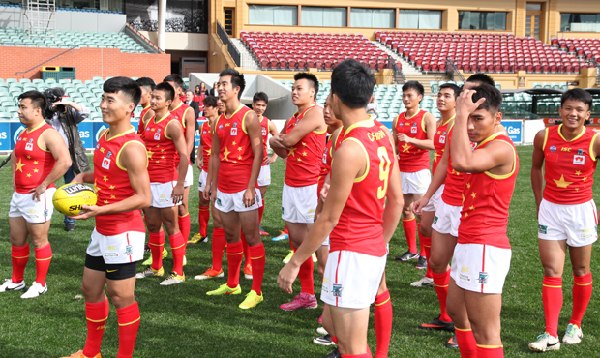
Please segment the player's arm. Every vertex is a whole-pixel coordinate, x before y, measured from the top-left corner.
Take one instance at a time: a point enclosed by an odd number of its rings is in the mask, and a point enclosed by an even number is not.
[[[304,118],[288,133],[280,134],[281,143],[287,148],[293,147],[307,135],[312,132],[317,131],[324,131],[325,123],[323,117],[323,112],[321,108],[317,106],[305,113]]]
[[[170,138],[173,142],[176,150],[179,155],[180,160],[177,167],[178,169],[178,180],[172,192],[173,201],[176,203],[182,200],[184,191],[184,181],[188,168],[188,161],[189,155],[187,149],[187,145],[181,125],[177,120],[171,120],[166,126],[166,136]]]
[[[44,193],[48,185],[53,183],[65,174],[72,164],[71,157],[68,148],[60,134],[54,130],[47,130],[41,135],[43,136],[45,149],[50,152],[56,162],[50,172],[39,186],[31,191],[35,200],[39,200],[40,195]]]
[[[420,149],[433,150],[435,149],[433,142],[436,128],[436,123],[435,119],[431,113],[428,112],[424,115],[423,120],[425,127],[425,131],[427,135],[427,139],[419,139],[407,136],[405,136],[405,142],[412,144],[416,147]]]
[[[544,144],[545,137],[547,130],[541,130],[535,135],[533,143],[534,147],[533,148],[531,168],[530,177],[532,189],[534,195],[536,206],[536,210],[538,210],[542,199],[543,191],[543,167],[545,159],[543,148]]]
[[[250,206],[254,204],[256,199],[255,189],[257,180],[264,155],[263,148],[261,129],[260,123],[254,111],[248,111],[244,120],[245,129],[250,139],[251,148],[254,155],[250,177],[247,189],[243,196],[244,203],[246,206]]]
[[[269,143],[270,146],[273,150],[275,154],[284,159],[287,157],[287,147],[283,144],[281,136],[285,134],[286,132],[287,124],[289,120],[290,119],[286,120],[286,121],[282,130],[278,135],[274,135],[270,138]]]
[[[294,254],[291,259],[279,273],[278,282],[280,288],[287,293],[292,293],[292,285],[298,273],[301,264],[307,259],[320,247],[322,243],[338,222],[354,183],[354,179],[366,168],[367,159],[364,151],[358,144],[351,141],[347,141],[335,152],[335,157],[332,163],[331,178],[331,186],[321,212],[315,223],[311,228],[306,238]]]
[[[413,204],[413,211],[418,214],[421,214],[422,207],[426,206],[431,198],[442,184],[444,184],[447,174],[448,160],[450,148],[446,142],[446,149],[443,153],[441,158],[432,177],[432,180],[430,184],[426,193],[418,200]]]
[[[188,159],[189,157],[189,153],[192,153],[194,149],[196,124],[195,121],[195,113],[193,108],[189,107],[184,113],[185,133],[185,139],[187,147]]]
[[[131,211],[147,207],[151,204],[151,200],[150,183],[147,168],[147,159],[146,150],[142,143],[136,141],[132,141],[127,143],[122,149],[119,158],[119,166],[125,168],[127,171],[131,187],[133,188],[134,194],[120,201],[103,206],[83,206],[81,214],[72,218],[76,219],[85,219],[99,215],[113,214]]]
[[[392,134],[394,149],[395,151],[397,147],[398,149],[398,136],[397,127],[397,123],[399,116],[397,116],[392,123]]]
[[[212,137],[211,152],[209,159],[208,171],[207,176],[207,182],[203,194],[203,198],[207,200],[211,199],[211,195],[216,198],[217,179],[217,175],[219,168],[220,162],[219,158],[220,152],[220,145],[219,138],[216,131],[217,125],[219,120],[217,119],[212,123],[211,128]],[[213,186],[216,190],[212,191]]]
[[[268,130],[272,137],[273,136],[278,136],[279,134],[279,132],[276,125],[270,120],[268,120]],[[269,157],[267,157],[268,161],[268,164],[274,163],[276,160],[278,156],[278,154],[274,151],[272,155]]]
[[[401,217],[404,205],[404,198],[402,190],[402,185],[398,162],[394,155],[394,158],[390,158],[392,162],[391,174],[389,179],[386,196],[386,202],[383,214],[383,234],[386,243],[390,242],[394,234]]]
[[[202,140],[200,136],[200,141],[198,146],[196,150],[196,165],[198,169],[201,169],[203,164],[203,154],[202,156],[203,147]]]

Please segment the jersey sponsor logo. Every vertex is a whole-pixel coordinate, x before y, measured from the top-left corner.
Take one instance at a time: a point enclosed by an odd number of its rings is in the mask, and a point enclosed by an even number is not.
[[[232,136],[236,136],[237,134],[237,122],[236,124],[234,121],[233,126],[230,130],[230,135]]]
[[[446,136],[444,135],[440,135],[439,138],[439,143],[441,144],[445,144],[445,142]]]
[[[538,227],[538,233],[543,234],[547,234],[548,226],[546,225],[539,224]]]
[[[578,165],[584,165],[585,163],[585,156],[583,155],[574,155],[573,160],[573,164]]]
[[[29,139],[25,146],[25,150],[28,151],[33,151],[34,147],[33,149],[33,138],[29,138]]]
[[[262,127],[264,128],[261,128],[261,133],[263,136],[267,135],[267,131],[266,128]]]
[[[554,145],[550,147],[550,151],[552,152],[556,152],[556,145],[555,147]]]
[[[487,284],[488,282],[489,274],[486,272],[479,272],[478,281],[479,284]]]
[[[410,132],[412,134],[417,134],[417,127],[411,127]]]
[[[108,170],[110,167],[112,152],[110,151],[108,151],[104,159],[103,158],[102,166],[103,168]]]
[[[343,285],[339,283],[334,283],[332,286],[332,295],[335,297],[342,297]]]
[[[156,141],[160,140],[161,134],[161,129],[158,129],[156,133],[154,135],[154,140],[158,140]]]
[[[571,152],[571,148],[569,147],[561,147],[561,152]]]

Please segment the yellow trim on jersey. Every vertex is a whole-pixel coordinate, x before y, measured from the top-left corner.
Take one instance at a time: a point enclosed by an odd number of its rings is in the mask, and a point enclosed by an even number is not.
[[[454,120],[456,115],[454,114],[455,115],[451,116],[448,120],[444,121],[441,122],[440,127],[443,126],[447,125],[450,122]],[[451,126],[449,129],[452,128]],[[453,123],[452,126],[454,125]]]
[[[145,153],[147,150],[145,146],[141,141],[136,140],[132,140],[124,143],[119,150],[116,156],[116,165],[121,169],[127,172],[127,168],[123,167],[120,163],[120,157],[121,153],[126,146],[130,143],[139,143],[143,148]],[[148,160],[146,155],[146,169],[148,165]]]
[[[39,125],[30,130],[31,129],[25,128],[26,133],[30,134],[30,133],[34,132],[44,126],[47,123],[44,121],[42,121]]]
[[[241,122],[243,132],[246,134],[248,134],[247,129],[246,131],[245,121],[246,117],[250,111],[246,111],[246,114],[245,112]],[[262,135],[261,136],[262,138]]]
[[[345,133],[346,135],[352,131],[353,129],[361,127],[362,128],[370,128],[374,126],[375,125],[375,121],[369,118],[363,120],[361,120],[351,125],[347,128],[345,129]]]
[[[156,120],[156,113],[154,117],[153,116],[154,122],[154,124],[158,124],[159,123],[165,119],[170,115],[171,115],[171,113],[169,110],[166,114],[157,121]]]
[[[178,103],[180,104],[178,105],[168,112],[172,112],[176,110],[183,105],[183,102],[180,102],[182,103]]]
[[[303,119],[304,117],[309,110],[313,109],[316,105],[316,103],[314,103],[309,106],[301,113],[296,112],[296,113],[292,116],[297,117],[301,114]]]
[[[392,125],[392,130],[395,131],[397,130],[397,125],[400,115],[399,115],[393,120]]]
[[[351,138],[346,138],[345,137],[344,142],[347,140],[352,141],[356,143],[362,148],[364,152],[366,157],[366,161],[367,165],[364,173],[360,176],[354,179],[353,183],[358,183],[362,181],[366,178],[369,173],[370,169],[370,162],[368,153],[365,147],[362,142],[361,142],[357,139],[353,137],[349,137]],[[348,128],[351,129],[351,127]]]
[[[233,113],[232,113],[230,117],[227,117],[225,113],[222,114],[223,117],[228,120],[232,118],[236,113],[242,109],[245,105],[241,104],[240,105]]]
[[[100,135],[103,136],[104,136],[105,141],[110,141],[116,138],[118,138],[124,135],[135,133],[135,130],[133,126],[130,126],[132,127],[128,130],[122,133],[116,135],[110,138],[110,139],[106,137],[109,131],[109,129],[107,129]]]
[[[189,110],[193,108],[189,107],[184,111],[181,121],[182,125],[185,130],[186,127],[186,115],[188,111]]]
[[[549,132],[549,128],[546,128],[545,131],[544,135],[544,139],[542,147],[542,151],[544,151],[548,140]]]
[[[479,147],[483,145],[488,142],[492,141],[493,140],[502,133],[495,133],[486,138],[484,140],[477,144],[478,148]]]
[[[488,171],[484,171],[485,174],[494,179],[500,180],[510,178],[508,177],[512,176],[516,169],[517,163],[517,155],[515,147],[508,142],[504,140],[498,140],[499,142],[503,142],[510,146],[512,151],[513,151],[513,166],[510,172],[505,174],[494,174]]]
[[[557,131],[559,136],[565,141],[567,142],[571,142],[576,140],[578,139],[586,133],[586,128],[584,125],[583,130],[583,131],[570,140],[568,140],[563,136],[561,132],[561,129],[563,126],[562,122],[559,126]]]
[[[406,116],[407,111],[401,112],[404,113],[405,113],[405,119],[411,119],[418,115],[418,114],[423,110],[419,108],[416,113],[409,117]],[[424,112],[428,113],[427,111]]]
[[[422,117],[421,124],[422,131],[425,133],[427,133],[425,122],[425,117],[427,114],[431,114],[427,111],[423,111],[425,112]],[[433,116],[432,113],[431,116]]]
[[[172,138],[168,136],[167,129],[168,125],[169,125],[174,122],[179,124],[180,125],[182,124],[179,121],[175,120],[174,121],[170,121],[170,122],[166,124],[165,129],[165,138],[166,138],[171,140]],[[185,141],[185,138],[184,139]]]
[[[312,132],[318,135],[325,134],[327,132],[327,128],[323,129],[325,130],[320,131],[316,130]]]
[[[589,148],[589,154],[592,160],[596,162],[597,158],[596,154],[593,149],[596,138],[598,135],[598,133],[595,133],[592,137]]]
[[[41,141],[42,134],[46,132],[45,131],[39,136],[38,137],[36,143],[37,146],[43,151],[47,153],[50,152],[45,145],[45,141],[44,144],[44,145],[43,149],[40,141]],[[48,129],[50,129],[49,127]]]

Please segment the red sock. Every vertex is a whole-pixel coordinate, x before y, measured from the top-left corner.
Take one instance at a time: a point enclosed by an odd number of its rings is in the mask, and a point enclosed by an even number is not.
[[[475,339],[471,329],[462,329],[455,327],[455,333],[460,352],[462,358],[472,358],[477,357],[477,348]]]
[[[477,353],[477,357],[480,358],[503,358],[504,356],[503,347],[502,345],[498,346],[483,346],[477,345],[476,351]]]
[[[262,242],[255,246],[250,246],[248,250],[251,259],[252,267],[253,280],[252,284],[252,288],[259,296],[263,292],[261,291],[264,273],[266,257],[265,254],[265,249]]]
[[[427,259],[427,266],[426,273],[425,277],[432,278],[433,278],[433,273],[431,269],[431,265],[429,263],[430,258],[431,254],[431,250],[432,240],[430,236],[421,235],[420,237],[422,250],[423,248],[424,250],[424,255]]]
[[[51,247],[49,242],[46,245],[40,248],[35,248],[36,266],[36,282],[42,284],[44,287],[46,284],[46,278],[47,274],[50,264],[52,256],[52,252]]]
[[[367,346],[367,352],[362,354],[342,354],[342,358],[371,358],[373,357],[371,352],[369,348]]]
[[[416,218],[412,217],[414,218],[408,220],[404,219],[403,222],[403,226],[406,240],[409,252],[413,253],[417,253],[416,240],[416,233],[417,227]]]
[[[186,253],[186,244],[187,242],[181,232],[178,232],[169,236],[169,241],[171,248],[173,259],[173,270],[171,270],[181,276],[183,275],[183,259]]]
[[[212,241],[212,268],[218,271],[222,270],[222,262],[225,249],[225,243],[226,245],[225,237],[225,233],[223,228],[217,228],[213,228]]]
[[[265,206],[265,201],[264,197],[261,199],[262,205],[258,210],[258,221],[259,227],[261,224],[263,215]]]
[[[23,281],[25,268],[29,259],[30,251],[29,243],[22,246],[12,246],[12,282],[17,283]]]
[[[164,249],[165,241],[165,236],[164,231],[160,230],[162,231],[156,232],[149,232],[149,240],[148,244],[150,248],[152,257],[152,263],[151,267],[155,270],[159,270],[163,266],[162,259],[162,253]]]
[[[210,210],[209,206],[200,206],[199,208],[198,217],[198,221],[199,231],[198,231],[201,237],[206,237],[207,235],[207,230],[208,224],[210,217]]]
[[[102,341],[105,330],[105,325],[109,312],[109,305],[108,300],[106,297],[103,301],[95,303],[85,302],[85,311],[87,326],[87,334],[85,343],[83,349],[83,355],[87,357],[94,357],[100,352]]]
[[[423,237],[421,233],[421,225],[419,222],[417,225],[417,233],[419,241],[420,246],[420,250],[419,254],[422,256],[423,256],[427,257],[425,247],[425,242]]]
[[[227,249],[226,251],[228,268],[227,277],[227,284],[230,288],[234,288],[239,284],[240,270],[242,260],[243,252],[243,245],[241,241],[235,243],[231,243],[227,244]]]
[[[337,338],[337,336],[331,336],[331,339],[333,343],[338,344],[339,342]]]
[[[187,242],[187,239],[188,241],[191,230],[191,218],[189,213],[188,213],[183,216],[178,216],[178,223],[180,231],[185,241]]]
[[[569,323],[575,324],[579,327],[581,327],[582,321],[592,294],[592,274],[591,272],[583,276],[574,276],[574,284],[572,289],[573,303],[572,315]]]
[[[314,263],[311,256],[301,265],[299,271],[298,276],[301,286],[301,292],[307,293],[313,295],[314,295]]]
[[[393,309],[390,294],[388,290],[376,296],[375,301],[375,309],[374,307],[375,315],[374,321],[376,340],[376,351],[375,358],[387,358],[389,346],[391,340],[393,316]]]
[[[450,270],[440,274],[433,272],[434,287],[438,300],[440,308],[440,320],[448,322],[452,322],[452,318],[448,315],[446,307],[446,303],[447,299],[449,282],[450,278]]]
[[[240,235],[241,240],[243,247],[244,259],[245,265],[247,265],[251,263],[248,249],[249,245],[248,244],[245,236],[243,232],[241,232]]]
[[[116,309],[118,325],[119,345],[117,358],[132,358],[135,347],[136,338],[140,323],[140,314],[138,304],[139,303],[135,302],[127,307]]]
[[[558,337],[557,330],[558,322],[561,309],[563,304],[562,283],[562,277],[552,277],[544,276],[542,290],[542,296],[546,326],[546,332],[555,337]]]

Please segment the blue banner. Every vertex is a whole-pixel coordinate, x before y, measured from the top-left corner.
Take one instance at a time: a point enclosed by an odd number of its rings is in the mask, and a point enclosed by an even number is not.
[[[509,136],[515,144],[523,144],[523,135],[524,125],[523,120],[502,120],[501,123],[505,128]]]
[[[14,121],[10,123],[11,137],[11,150],[14,149],[16,141],[21,132],[25,131],[25,127],[18,121]]]
[[[93,149],[95,145],[94,136],[93,126],[93,122],[88,121],[84,121],[78,124],[79,135],[83,145],[84,149]]]
[[[8,151],[12,149],[12,148],[11,123],[9,122],[0,122],[0,151]]]

